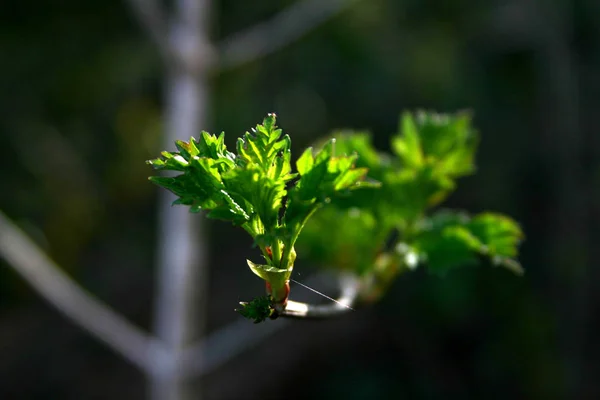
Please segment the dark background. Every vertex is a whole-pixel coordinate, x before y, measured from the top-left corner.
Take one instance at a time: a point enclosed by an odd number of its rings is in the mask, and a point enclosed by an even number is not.
[[[481,136],[477,175],[462,180],[447,205],[472,211],[494,210],[511,215],[521,223],[527,236],[520,256],[527,273],[521,279],[504,270],[487,267],[462,269],[441,279],[420,271],[401,276],[380,304],[329,322],[294,321],[291,325],[200,381],[207,399],[277,399],[281,398],[406,399],[600,399],[600,312],[598,254],[600,199],[600,138],[596,113],[600,108],[600,2],[593,0],[527,0],[497,1],[363,0],[279,52],[213,77],[209,130],[228,132],[228,143],[272,111],[278,112],[280,125],[293,137],[295,155],[317,137],[339,127],[370,128],[380,149],[385,151],[401,110],[420,108],[450,111],[471,107]],[[45,2],[28,0],[0,5],[0,208],[18,223],[77,281],[144,329],[151,326],[157,189],[146,181],[151,171],[143,162],[161,151],[163,70],[156,51],[122,0]],[[0,399],[143,399],[146,386],[144,375],[44,303],[6,264],[0,263]],[[241,317],[231,311],[239,300],[261,293],[263,287],[243,265],[252,240],[223,223],[211,221],[207,224],[210,254],[211,291],[208,324],[211,330]],[[214,1],[211,37],[216,41],[273,15],[292,1],[221,1]]]

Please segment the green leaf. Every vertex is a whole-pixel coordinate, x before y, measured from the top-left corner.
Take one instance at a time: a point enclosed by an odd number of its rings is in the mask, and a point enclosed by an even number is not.
[[[424,157],[418,130],[412,115],[406,112],[402,114],[400,126],[401,126],[401,135],[395,136],[392,140],[392,147],[396,153],[403,161],[408,166],[414,168],[418,168],[422,166]]]
[[[455,178],[469,174],[474,171],[474,156],[478,140],[477,134],[471,126],[471,115],[467,113],[443,114],[420,111],[414,115],[424,157],[434,164],[443,173]]]
[[[396,159],[380,153],[372,146],[369,135],[363,132],[340,131],[335,134],[336,148],[347,154],[356,154],[355,164],[356,168],[369,168],[369,176],[381,182],[381,189],[374,191],[363,191],[348,198],[340,197],[332,199],[333,205],[344,208],[366,208],[380,219],[381,229],[408,228],[421,218],[430,209],[441,203],[456,187],[455,179],[474,170],[473,158],[477,142],[475,131],[470,127],[470,116],[464,113],[452,114],[439,114],[420,111],[416,113],[403,113],[399,123],[400,132],[392,138],[392,146]],[[364,185],[364,181],[357,184]]]
[[[301,176],[303,176],[311,170],[314,164],[314,160],[311,147],[308,147],[303,153],[299,159],[297,160],[296,165],[298,171]]]
[[[378,208],[379,213],[394,219],[396,227],[404,227],[417,221],[427,209],[441,203],[455,187],[454,182],[446,176],[438,174],[431,166],[426,166],[416,170],[404,169],[389,172],[384,175],[382,192],[379,196],[375,194],[373,206]]]
[[[389,161],[389,157],[380,153],[373,147],[370,134],[366,132],[357,132],[348,130],[334,131],[332,137],[335,141],[336,153],[340,155],[356,155],[355,163],[355,167],[360,168],[367,168],[371,177],[375,179],[380,179],[380,169],[386,165]],[[322,147],[324,143],[320,143],[317,147]]]
[[[199,140],[191,138],[189,142],[176,141],[177,152],[162,152],[162,158],[148,161],[154,168],[160,170],[172,170],[182,173],[174,177],[151,177],[152,182],[171,191],[179,197],[175,204],[188,205],[193,213],[202,210],[209,210],[209,217],[229,221],[236,225],[241,225],[253,235],[275,230],[279,227],[279,218],[283,200],[287,194],[286,185],[296,175],[291,173],[290,154],[291,142],[289,137],[276,128],[276,116],[270,113],[262,123],[238,140],[238,154],[228,152],[224,142],[224,133],[216,136],[203,131]]]
[[[320,162],[314,164],[312,168],[303,175],[302,175],[300,180],[292,190],[292,193],[299,199],[303,201],[314,199],[320,195],[322,197],[326,196],[325,190],[321,190],[321,186],[326,176],[328,167],[328,159],[318,161]]]
[[[254,323],[259,323],[264,321],[272,315],[274,310],[273,305],[272,298],[269,296],[262,296],[254,299],[250,302],[240,302],[241,308],[234,311],[236,311],[246,318],[254,321]]]
[[[425,261],[431,270],[438,273],[444,273],[450,268],[477,263],[477,250],[481,245],[477,239],[468,230],[463,227],[457,226],[450,226],[438,231],[432,231],[419,236],[411,245],[417,250]]]
[[[332,198],[348,196],[351,190],[377,187],[378,183],[364,181],[367,173],[367,168],[356,168],[354,165],[357,158],[357,154],[347,155],[340,155],[334,154],[335,138],[326,142],[313,158],[311,149],[306,150],[297,162],[297,166],[301,176],[295,186],[289,190],[288,205],[284,216],[284,220],[291,238],[290,246],[294,244],[306,222],[319,208],[330,202]]]
[[[479,239],[486,248],[485,251],[489,254],[493,256],[510,257],[508,258],[516,257],[518,253],[518,246],[524,237],[521,229],[515,221],[505,216],[494,213],[483,213],[474,217],[471,222],[466,225],[473,235]]]
[[[424,219],[419,225],[419,230],[412,244],[424,254],[428,264],[433,270],[442,271],[451,267],[473,263],[478,256],[486,256],[493,264],[505,267],[517,273],[522,273],[522,269],[516,260],[518,245],[522,239],[522,233],[518,224],[506,216],[492,213],[483,213],[472,218],[463,212],[441,211],[428,218]]]
[[[282,139],[282,129],[276,129],[275,123],[276,119],[275,114],[269,114],[264,120],[262,125],[258,125],[250,132],[246,132],[244,136],[238,139],[237,145],[239,161],[242,164],[250,164],[256,166],[266,173],[272,168],[277,158],[281,158],[284,154],[289,152],[291,141],[286,134]]]
[[[230,209],[224,208],[214,208],[207,214],[207,218],[218,219],[231,222],[235,225],[240,225],[246,222],[248,220],[242,215],[238,214],[234,212]]]
[[[339,191],[354,186],[365,177],[368,171],[366,168],[362,168],[358,169],[347,169],[339,175],[333,182],[335,191]]]
[[[302,201],[310,200],[315,198],[319,201],[324,201],[328,198],[346,189],[356,189],[361,187],[360,183],[364,180],[367,172],[367,168],[355,168],[354,166],[357,156],[334,155],[334,147],[335,139],[332,139],[323,146],[317,153],[313,161],[312,154],[306,151],[298,161],[297,166],[301,174],[301,178],[291,192],[298,199]]]
[[[273,291],[273,295],[277,297],[274,298],[277,299],[278,294],[289,280],[293,269],[293,260],[291,265],[289,268],[285,269],[278,268],[270,265],[266,265],[256,264],[249,260],[247,260],[247,264],[253,273],[270,284]],[[294,257],[295,259],[295,252]]]
[[[320,267],[336,268],[361,275],[369,271],[373,266],[374,259],[383,249],[387,232],[381,230],[374,215],[367,210],[355,208],[343,209],[336,207],[324,207],[317,211],[313,217],[307,222],[297,242],[298,252],[311,260]]]
[[[396,274],[400,264],[426,263],[432,271],[443,273],[459,265],[474,264],[482,255],[496,264],[520,273],[521,268],[516,259],[518,247],[523,235],[517,223],[499,214],[485,213],[472,218],[465,213],[439,212],[429,216],[429,210],[438,205],[455,189],[457,179],[475,171],[474,156],[478,141],[477,134],[471,126],[471,117],[468,113],[446,114],[419,111],[401,114],[398,133],[391,140],[393,155],[383,154],[373,147],[369,133],[363,132],[337,131],[332,138],[304,151],[295,164],[298,173],[293,173],[291,165],[291,139],[277,127],[275,114],[270,114],[258,125],[238,139],[235,153],[229,152],[225,146],[223,133],[217,136],[202,131],[199,140],[176,141],[177,152],[162,152],[161,157],[147,162],[157,171],[175,171],[177,175],[150,177],[152,182],[173,192],[178,197],[174,204],[189,206],[191,212],[208,211],[208,217],[228,221],[245,229],[260,249],[267,264],[247,263],[253,273],[270,283],[271,293],[282,301],[287,298],[286,283],[291,274],[296,255],[294,245],[325,262],[361,274],[372,272],[385,264],[387,281]],[[272,313],[272,298],[244,304],[243,313],[255,320],[263,320]],[[391,251],[391,237],[407,250],[403,253]],[[303,228],[305,237],[299,240]]]

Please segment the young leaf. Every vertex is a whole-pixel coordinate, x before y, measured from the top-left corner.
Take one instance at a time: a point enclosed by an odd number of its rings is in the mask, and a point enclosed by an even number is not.
[[[291,271],[290,269],[282,269],[278,268],[268,265],[264,265],[256,264],[249,260],[247,260],[247,263],[252,272],[254,273],[262,279],[271,282],[280,280],[284,282],[289,279]]]
[[[299,175],[303,176],[307,173],[312,169],[314,164],[314,160],[311,147],[308,147],[303,153],[296,163],[297,168]]]
[[[518,224],[508,217],[494,213],[483,213],[474,217],[466,226],[483,244],[486,248],[486,252],[492,256],[500,256],[512,258],[517,256],[519,243],[523,240],[523,234]]]
[[[273,314],[273,307],[272,298],[269,296],[262,296],[254,299],[250,302],[240,302],[241,308],[234,310],[241,314],[244,318],[250,319],[254,321],[254,323],[258,323],[262,322],[268,318]]]
[[[356,154],[355,167],[369,167],[369,175],[382,183],[379,190],[363,190],[350,197],[333,197],[330,208],[319,212],[307,223],[304,236],[298,242],[303,251],[314,255],[325,263],[343,268],[347,265],[355,265],[350,260],[361,260],[360,264],[369,264],[361,257],[366,253],[374,263],[375,256],[368,249],[384,249],[389,237],[396,236],[407,246],[420,253],[418,259],[424,262],[433,270],[442,272],[456,266],[475,263],[482,255],[497,264],[516,271],[521,269],[515,258],[522,233],[515,222],[498,215],[483,214],[472,219],[464,213],[443,212],[427,217],[428,210],[440,204],[456,187],[456,179],[474,171],[474,154],[478,141],[476,132],[471,126],[471,117],[467,113],[439,114],[420,111],[416,113],[403,113],[400,122],[400,132],[392,138],[392,149],[396,158],[378,152],[372,145],[368,134],[363,132],[340,131],[335,133],[336,147],[340,154]],[[363,236],[355,235],[355,231],[342,221],[348,220],[349,210],[360,210],[360,215],[371,215],[375,225],[368,228],[361,226]],[[336,238],[327,240],[327,245],[319,245],[321,237]],[[343,248],[343,257],[336,252]],[[370,243],[365,237],[376,238]],[[353,267],[359,271],[367,267]]]
[[[431,113],[420,111],[415,114],[414,119],[423,157],[437,168],[442,173],[450,177],[455,178],[469,174],[474,171],[474,155],[478,141],[477,134],[471,126],[471,117],[468,113],[446,114]]]
[[[305,226],[305,237],[298,243],[302,248],[324,262],[348,269],[358,274],[369,274],[377,293],[381,294],[400,270],[411,269],[421,262],[426,263],[432,271],[442,273],[456,266],[475,263],[482,256],[515,272],[522,272],[515,258],[523,235],[517,223],[499,214],[483,213],[472,218],[463,213],[440,212],[428,217],[427,212],[444,200],[455,188],[457,178],[474,172],[474,154],[478,140],[468,114],[439,114],[420,111],[401,115],[399,134],[392,138],[391,146],[395,157],[383,154],[374,148],[367,132],[340,131],[331,139],[303,152],[296,162],[297,175],[291,169],[291,140],[276,125],[276,115],[270,114],[258,125],[238,139],[235,154],[226,150],[223,133],[217,136],[202,131],[200,138],[176,142],[177,152],[162,152],[162,157],[148,162],[157,170],[176,171],[178,175],[171,177],[150,177],[153,182],[175,193],[179,198],[173,203],[189,206],[192,212],[206,210],[210,218],[222,219],[243,227],[261,250],[266,264],[247,263],[252,272],[269,283],[268,289],[279,305],[285,304],[289,290],[288,283],[296,257],[294,246]],[[267,297],[243,304],[240,313],[258,322],[273,315],[273,297]]]
[[[440,230],[430,231],[420,235],[413,241],[412,245],[419,253],[430,269],[435,272],[440,273],[446,272],[449,268],[476,263],[477,259],[477,252],[481,247],[481,243],[465,228],[461,226],[447,226]]]
[[[305,222],[319,208],[338,195],[347,195],[349,191],[361,187],[367,172],[365,168],[354,168],[355,156],[334,156],[334,141],[330,142],[313,156],[312,149],[307,149],[296,163],[300,177],[294,184],[290,182],[299,175],[291,173],[291,139],[276,127],[276,114],[269,114],[261,123],[237,140],[236,154],[227,151],[224,141],[224,134],[217,136],[202,131],[199,141],[191,137],[190,142],[176,141],[177,152],[163,152],[161,158],[148,162],[158,170],[172,170],[180,173],[174,177],[150,177],[153,182],[175,193],[179,198],[173,203],[189,206],[192,212],[208,211],[208,217],[229,221],[235,225],[240,225],[253,237],[260,248],[266,261],[265,266],[248,261],[249,268],[258,276],[270,283],[272,293],[284,294],[294,263],[296,255],[294,244]],[[373,184],[364,182],[364,188]]]
[[[203,131],[199,140],[191,138],[189,142],[176,141],[177,153],[162,152],[162,158],[148,161],[156,170],[173,170],[183,173],[175,177],[150,177],[151,181],[175,193],[179,198],[176,203],[190,206],[192,211],[208,210],[209,217],[226,220],[238,225],[243,225],[247,231],[258,234],[265,230],[276,229],[278,225],[279,210],[286,193],[286,183],[294,178],[290,164],[290,141],[287,135],[282,136],[282,131],[275,126],[276,116],[270,113],[251,133],[246,133],[238,142],[238,155],[227,151],[222,132],[218,137]]]
[[[392,140],[392,146],[398,156],[402,159],[406,166],[413,168],[418,168],[422,166],[424,157],[418,130],[412,115],[406,111],[402,116],[400,125],[402,134],[394,137]]]
[[[515,258],[518,252],[517,248],[523,236],[519,225],[509,218],[498,214],[488,213],[483,213],[471,218],[464,213],[456,213],[445,211],[435,214],[431,217],[423,220],[412,244],[416,248],[426,255],[427,263],[434,270],[441,271],[451,267],[472,263],[478,255],[487,257],[494,263],[505,267],[519,273],[523,273]]]
[[[311,148],[306,150],[297,162],[297,167],[300,173],[300,178],[294,187],[290,189],[287,209],[284,216],[284,220],[289,232],[291,239],[290,245],[293,246],[304,225],[317,209],[330,202],[332,198],[340,197],[348,194],[349,191],[357,189],[378,186],[378,183],[369,183],[364,180],[367,172],[367,168],[355,168],[354,163],[357,155],[334,155],[335,138],[327,142],[313,157]]]
[[[347,209],[342,209],[338,207],[325,207],[316,213],[305,226],[298,240],[297,245],[299,253],[323,266],[333,267],[360,275],[364,274],[372,268],[374,259],[383,249],[387,233],[379,228],[376,218],[368,210],[355,208]],[[314,218],[318,223],[313,223]]]

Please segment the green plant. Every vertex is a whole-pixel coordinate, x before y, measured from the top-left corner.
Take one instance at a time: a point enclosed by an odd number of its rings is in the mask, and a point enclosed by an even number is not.
[[[246,260],[250,270],[266,281],[267,295],[241,305],[240,313],[256,322],[286,314],[289,294],[289,282],[296,257],[295,246],[316,263],[347,271],[360,279],[357,301],[368,302],[379,298],[398,274],[422,264],[441,274],[456,266],[476,263],[478,257],[485,257],[516,272],[522,271],[515,258],[522,235],[519,225],[507,217],[493,213],[484,213],[472,217],[463,212],[439,211],[431,213],[456,187],[456,179],[474,172],[474,156],[478,139],[467,113],[452,115],[419,112],[415,114],[403,113],[398,133],[392,137],[393,155],[382,154],[373,148],[368,132],[335,131],[333,137],[305,150],[296,162],[296,174],[291,170],[290,137],[275,126],[275,114],[269,114],[261,124],[238,139],[236,153],[229,152],[224,144],[224,134],[217,136],[202,131],[200,138],[176,142],[178,153],[163,152],[162,157],[148,162],[156,169],[181,172],[173,177],[150,177],[151,181],[179,196],[175,203],[190,206],[191,212],[208,211],[207,216],[231,222],[247,231],[261,251],[264,260],[261,264]]]

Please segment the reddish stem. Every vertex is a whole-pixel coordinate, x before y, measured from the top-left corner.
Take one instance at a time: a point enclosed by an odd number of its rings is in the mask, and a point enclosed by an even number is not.
[[[269,295],[273,295],[273,300],[276,306],[278,305],[284,308],[287,304],[288,299],[290,291],[290,288],[289,281],[286,281],[283,287],[283,293],[279,292],[277,294],[277,299],[273,293],[272,287],[270,283],[271,282],[266,281],[266,290]]]

